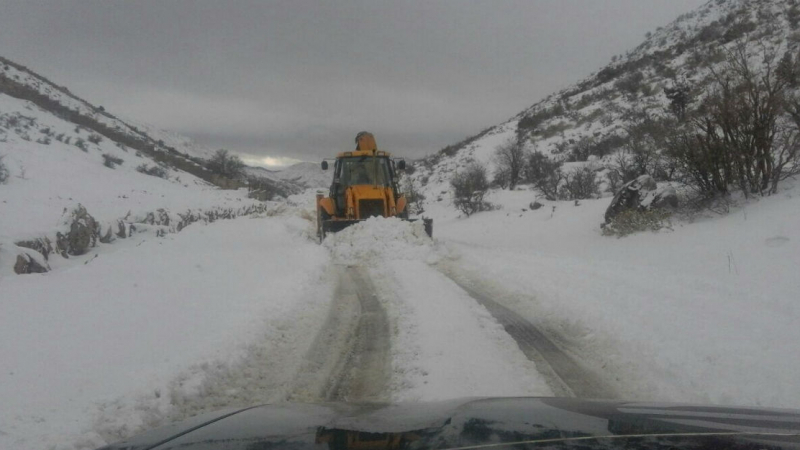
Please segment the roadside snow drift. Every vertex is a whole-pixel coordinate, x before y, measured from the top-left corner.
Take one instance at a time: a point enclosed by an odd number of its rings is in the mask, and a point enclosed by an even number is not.
[[[610,199],[582,200],[578,206],[571,202],[548,202],[535,212],[526,208],[536,194],[529,191],[498,191],[489,199],[503,209],[438,222],[439,239],[449,248],[451,257],[441,262],[468,284],[476,284],[495,295],[496,299],[553,335],[627,399],[799,408],[800,398],[797,381],[800,374],[800,311],[797,301],[800,296],[800,189],[789,182],[779,194],[745,202],[724,216],[713,215],[690,223],[673,219],[672,230],[640,233],[620,239],[601,235],[599,225]]]
[[[323,321],[333,288],[326,274],[327,252],[306,238],[307,221],[294,217],[253,218],[244,218],[207,225],[193,224],[178,234],[159,238],[142,236],[118,243],[114,251],[100,254],[97,258],[43,275],[4,277],[0,310],[0,359],[4,365],[0,376],[0,449],[92,448],[130,434],[140,427],[151,427],[201,411],[281,400],[314,333]]]

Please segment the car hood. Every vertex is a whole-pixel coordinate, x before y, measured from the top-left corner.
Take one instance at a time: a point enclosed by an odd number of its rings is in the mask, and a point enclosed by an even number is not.
[[[104,448],[133,450],[156,449],[240,449],[244,450],[271,449],[365,450],[509,448],[646,448],[650,449],[763,448],[800,448],[800,411],[795,410],[587,400],[555,398],[480,398],[428,403],[390,405],[318,404],[277,404],[208,414],[152,431]]]

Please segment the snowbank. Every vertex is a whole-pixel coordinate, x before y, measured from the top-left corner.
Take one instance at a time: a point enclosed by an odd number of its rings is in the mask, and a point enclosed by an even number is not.
[[[524,191],[498,193],[492,199],[502,210],[437,222],[438,240],[450,248],[453,258],[442,261],[467,282],[480,285],[533,323],[557,335],[588,364],[614,384],[621,395],[629,399],[698,402],[800,408],[800,391],[796,390],[799,367],[800,311],[796,303],[800,290],[800,189],[787,186],[780,194],[735,206],[728,215],[697,219],[693,224],[674,220],[670,231],[640,233],[620,239],[601,236],[599,226],[609,199],[581,201],[577,207],[572,202],[547,202],[540,210],[530,211],[526,207],[536,194]]]
[[[256,219],[244,218],[205,225],[195,223],[180,233],[160,238],[144,235],[119,242],[113,252],[47,274],[4,277],[0,307],[0,341],[11,344],[0,346],[4,370],[0,374],[0,448],[11,450],[37,448],[93,448],[131,433],[141,426],[152,427],[176,418],[222,407],[280,400],[297,369],[298,361],[314,336],[306,331],[322,326],[334,284],[327,274],[327,252],[306,238],[308,221],[292,216]]]

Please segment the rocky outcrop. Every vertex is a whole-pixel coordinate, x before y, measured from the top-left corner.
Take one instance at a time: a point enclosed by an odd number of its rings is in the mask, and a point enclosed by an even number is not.
[[[46,261],[45,263],[40,262],[29,254],[25,253],[17,254],[16,262],[14,266],[14,270],[16,274],[44,273],[49,271]]]
[[[46,238],[40,238],[29,240],[15,242],[15,245],[19,247],[28,248],[36,251],[40,253],[47,262],[49,260],[49,256],[53,251],[53,247],[51,242],[49,238],[45,237]]]
[[[643,175],[623,185],[617,192],[613,198],[605,213],[605,223],[609,223],[619,214],[624,211],[634,209],[643,210],[676,208],[678,205],[678,197],[677,192],[674,187],[669,186],[659,189],[654,179],[648,175]]]
[[[58,251],[62,256],[67,257],[67,255],[81,255],[86,253],[88,249],[96,246],[98,240],[100,236],[100,227],[98,223],[81,204],[76,209],[72,211],[67,221],[70,228],[66,234],[59,232],[56,235],[56,246]]]

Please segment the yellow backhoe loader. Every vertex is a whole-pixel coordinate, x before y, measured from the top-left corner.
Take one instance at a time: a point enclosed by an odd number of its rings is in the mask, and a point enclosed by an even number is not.
[[[405,170],[405,160],[395,159],[387,152],[378,150],[374,136],[367,132],[361,132],[356,136],[356,150],[339,153],[336,157],[333,170],[333,181],[327,198],[322,192],[316,195],[317,223],[318,234],[321,243],[327,233],[339,231],[351,225],[375,216],[386,217],[396,217],[403,220],[416,220],[409,218],[407,198],[398,191],[397,178],[397,170]],[[426,218],[422,218],[426,234],[432,236],[433,220]],[[329,167],[328,161],[323,161],[321,166],[324,171]]]

